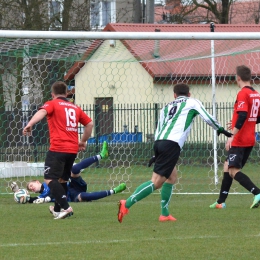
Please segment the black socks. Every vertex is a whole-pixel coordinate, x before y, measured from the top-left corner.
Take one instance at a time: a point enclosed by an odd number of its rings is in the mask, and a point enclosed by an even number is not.
[[[237,181],[246,189],[253,194],[256,195],[260,193],[260,189],[252,182],[248,176],[243,173],[239,171],[240,172],[237,172],[234,178]]]
[[[233,179],[229,174],[229,172],[224,172],[222,182],[220,191],[219,198],[217,201],[218,204],[224,203],[228,196],[229,191],[233,181]]]
[[[69,208],[69,205],[67,201],[67,195],[63,186],[65,185],[60,183],[59,184],[58,180],[52,180],[48,185],[50,189],[52,195],[55,199],[55,202],[59,204],[61,208],[65,209],[65,210]],[[54,211],[56,209],[56,205],[55,207]],[[67,185],[66,182],[65,184]]]

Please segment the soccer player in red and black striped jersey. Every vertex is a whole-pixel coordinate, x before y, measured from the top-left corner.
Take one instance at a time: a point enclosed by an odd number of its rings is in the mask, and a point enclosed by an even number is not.
[[[224,164],[224,173],[222,183],[218,200],[209,207],[212,208],[225,208],[226,206],[225,202],[227,198],[233,179],[237,181],[246,189],[254,195],[254,199],[250,208],[254,208],[258,207],[260,199],[260,189],[252,182],[248,176],[241,171],[247,161],[255,143],[255,125],[260,122],[260,115],[259,111],[260,103],[260,95],[251,85],[251,69],[243,65],[236,68],[236,78],[238,86],[240,90],[237,95],[236,101],[234,105],[233,115],[230,127],[232,130],[233,137],[229,138],[226,144],[226,149],[228,152],[228,157]]]
[[[73,210],[68,203],[66,195],[67,193],[67,186],[66,182],[69,180],[72,167],[78,151],[83,151],[86,147],[86,142],[92,133],[93,123],[91,118],[83,112],[81,108],[66,100],[67,92],[67,86],[64,82],[58,81],[52,85],[51,90],[52,100],[46,102],[32,118],[23,130],[24,135],[31,134],[33,125],[34,125],[46,116],[49,128],[50,142],[50,147],[45,160],[44,182],[48,185],[55,200],[54,211],[60,213],[54,217],[57,219],[62,219],[67,217],[73,215]],[[79,123],[85,126],[80,142],[78,138],[78,125]]]

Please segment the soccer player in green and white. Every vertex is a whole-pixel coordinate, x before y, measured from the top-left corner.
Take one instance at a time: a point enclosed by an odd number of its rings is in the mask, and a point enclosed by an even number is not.
[[[167,104],[161,111],[159,120],[155,134],[154,151],[154,167],[152,177],[149,181],[142,183],[127,200],[119,200],[118,221],[121,223],[125,215],[129,213],[129,208],[152,193],[157,189],[161,188],[161,214],[159,218],[160,222],[177,220],[173,216],[169,214],[169,205],[174,185],[177,178],[177,171],[175,167],[180,155],[180,152],[189,134],[194,119],[198,114],[209,125],[218,132],[219,135],[221,133],[230,138],[232,134],[224,130],[213,116],[208,113],[200,101],[196,99],[190,98],[189,86],[185,84],[181,83],[176,85],[175,85],[173,90],[175,100]]]

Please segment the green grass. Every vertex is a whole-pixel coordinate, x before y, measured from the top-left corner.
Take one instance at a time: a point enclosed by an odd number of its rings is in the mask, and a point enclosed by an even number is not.
[[[109,167],[110,162],[109,160],[102,163],[99,168],[92,167],[85,169],[82,173],[82,177],[88,182],[88,191],[94,191],[113,188],[122,182],[126,182],[127,186],[127,192],[132,193],[139,184],[150,179],[152,172],[152,168],[140,165],[126,166],[120,165],[113,167]],[[178,180],[175,186],[175,193],[219,193],[222,174],[222,165],[220,165],[218,170],[219,184],[215,186],[214,179],[214,170],[208,165],[199,165],[191,164],[187,165],[183,164],[178,164]],[[28,176],[24,177],[0,178],[0,194],[11,193],[10,186],[11,181],[16,181],[20,187],[26,188],[27,182],[31,179],[38,179],[43,182],[43,176]],[[259,163],[248,163],[243,171],[251,178],[256,185],[260,186],[259,172],[255,169],[259,169]],[[231,192],[248,192],[236,182],[233,183]]]
[[[121,182],[126,182],[128,192],[133,192],[137,186],[151,178],[152,170],[154,169],[148,167],[135,165],[135,166],[128,167],[98,168],[87,168],[82,173],[83,178],[89,183],[89,190],[91,191],[99,189],[109,188],[113,187]],[[218,186],[214,184],[214,170],[207,165],[185,165],[183,164],[178,166],[178,180],[175,186],[175,192],[178,193],[212,193],[210,192],[218,193],[219,191],[223,173],[222,165],[220,165],[218,170],[219,182]],[[255,169],[259,168],[259,163],[248,163],[243,170],[253,181],[256,185],[260,186],[259,172]],[[234,181],[231,192],[237,192],[248,193],[245,189],[235,181]]]
[[[88,183],[88,190],[93,191],[111,188],[124,180],[129,188],[122,194],[115,195],[92,203],[71,203],[75,213],[71,218],[56,221],[48,211],[49,204],[31,204],[21,205],[14,202],[12,194],[5,194],[10,191],[8,185],[12,179],[1,179],[0,186],[0,209],[1,213],[0,224],[1,228],[0,245],[0,259],[6,260],[15,259],[78,259],[87,260],[98,259],[117,260],[121,259],[132,260],[159,260],[184,259],[206,260],[259,259],[257,244],[260,235],[259,228],[259,209],[249,210],[254,196],[247,194],[242,195],[231,194],[227,201],[227,209],[223,210],[209,209],[209,205],[216,201],[217,195],[190,195],[180,194],[180,192],[213,192],[218,193],[220,185],[215,186],[212,181],[213,172],[208,165],[202,166],[181,164],[179,168],[179,178],[171,203],[170,210],[172,215],[178,219],[176,223],[161,223],[157,221],[160,214],[160,198],[158,191],[135,205],[130,210],[130,214],[125,217],[121,225],[117,220],[117,201],[130,195],[139,184],[150,179],[152,170],[144,166],[137,166],[125,167],[121,166],[110,168],[103,165],[99,168],[88,168],[82,173],[83,177]],[[249,163],[243,170],[259,187],[258,163]],[[29,177],[15,179],[25,187]],[[234,186],[236,192],[247,192],[235,182]],[[219,177],[222,174],[220,166]]]
[[[0,224],[1,228],[0,245],[0,259],[100,259],[158,260],[187,259],[238,260],[259,259],[258,244],[260,234],[259,229],[259,209],[249,210],[253,198],[252,195],[230,195],[227,202],[227,209],[223,210],[209,209],[209,205],[215,201],[217,195],[187,195],[173,194],[170,210],[173,216],[177,218],[176,222],[159,223],[158,219],[160,212],[160,196],[156,194],[151,195],[131,208],[129,213],[120,225],[117,220],[117,203],[118,199],[126,198],[130,195],[125,193],[120,195],[116,195],[91,203],[71,203],[75,213],[72,217],[62,220],[54,220],[48,209],[49,204],[28,204],[22,205],[14,203],[12,195],[1,195],[0,209],[1,213]]]

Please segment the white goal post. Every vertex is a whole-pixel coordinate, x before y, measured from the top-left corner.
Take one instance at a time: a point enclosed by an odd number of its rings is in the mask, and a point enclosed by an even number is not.
[[[118,40],[260,40],[260,32],[248,33],[250,32],[214,32],[213,34],[209,32],[160,32],[160,34],[153,32],[95,32],[61,31],[32,31],[10,30],[0,30],[0,38],[14,38],[27,39],[31,38],[36,39],[82,39],[94,40],[98,39],[103,40],[109,40],[113,39]]]

